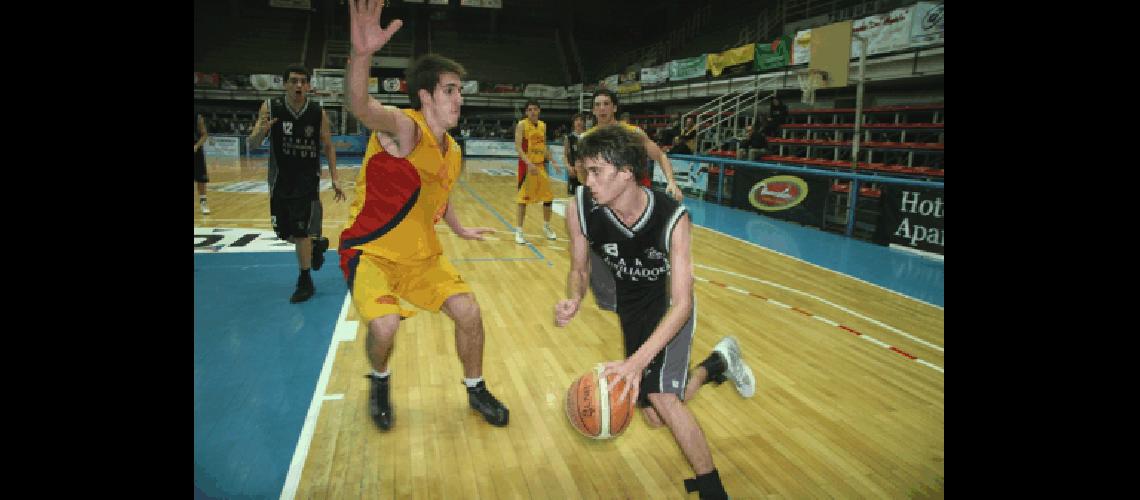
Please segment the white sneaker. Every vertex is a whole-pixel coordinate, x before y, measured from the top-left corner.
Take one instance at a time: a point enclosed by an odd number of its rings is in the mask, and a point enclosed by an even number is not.
[[[526,244],[526,240],[524,239],[521,231],[516,231],[515,234],[515,240],[517,244]]]
[[[719,352],[727,362],[726,374],[733,382],[738,392],[745,398],[751,398],[755,392],[755,380],[751,368],[743,361],[738,341],[733,336],[726,336],[714,346],[714,352]]]
[[[544,226],[544,232],[546,237],[551,240],[556,240],[557,236],[555,232],[548,226]]]
[[[201,213],[204,215],[208,215],[211,213],[205,201],[201,201],[200,204]]]

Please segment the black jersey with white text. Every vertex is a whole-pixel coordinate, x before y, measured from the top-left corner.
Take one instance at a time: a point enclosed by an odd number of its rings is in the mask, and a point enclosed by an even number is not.
[[[670,266],[669,258],[672,233],[681,217],[686,213],[686,208],[668,195],[641,187],[641,191],[648,196],[647,207],[639,219],[631,226],[626,226],[609,207],[596,205],[587,187],[581,186],[576,190],[579,224],[591,247],[603,260],[615,279],[617,294],[617,311],[623,315],[645,310],[647,305],[660,300],[668,301]]]
[[[311,99],[306,99],[300,110],[293,110],[286,102],[284,96],[270,100],[270,119],[279,119],[270,129],[270,151],[268,180],[271,197],[301,197],[319,192],[322,107]]]

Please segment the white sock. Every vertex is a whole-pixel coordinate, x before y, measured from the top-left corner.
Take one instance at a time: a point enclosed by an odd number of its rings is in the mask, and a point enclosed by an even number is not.
[[[205,195],[201,195],[200,198],[200,202],[206,202],[207,198],[207,196]]]
[[[484,377],[480,376],[476,378],[464,378],[464,384],[469,388],[473,388],[477,386],[479,382],[483,382],[483,378]]]
[[[375,370],[372,371],[372,375],[377,378],[385,378],[389,377],[390,373],[390,369],[382,373]]]

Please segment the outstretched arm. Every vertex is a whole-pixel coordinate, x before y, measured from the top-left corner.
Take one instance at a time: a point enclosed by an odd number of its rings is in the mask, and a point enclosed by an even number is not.
[[[656,143],[649,139],[648,135],[642,132],[643,142],[649,158],[656,161],[660,165],[667,180],[666,194],[673,196],[678,201],[682,200],[683,194],[675,182],[673,169],[669,159]]]
[[[455,234],[464,239],[473,240],[483,240],[483,235],[494,233],[494,229],[486,227],[473,227],[469,228],[465,227],[460,223],[451,203],[449,198],[443,217],[445,221]]]
[[[555,324],[560,327],[565,326],[575,316],[586,293],[590,269],[588,242],[582,233],[577,215],[577,198],[571,198],[566,208],[566,221],[570,244],[571,266],[567,281],[567,298],[558,302],[555,307]]]
[[[379,21],[383,0],[349,0],[350,20],[350,37],[352,46],[347,69],[347,93],[349,111],[370,130],[382,132],[391,135],[403,148],[415,140],[415,123],[394,107],[384,105],[369,95],[367,89],[372,54],[384,46],[402,26],[402,21],[398,19],[392,21],[387,28],[380,28]]]

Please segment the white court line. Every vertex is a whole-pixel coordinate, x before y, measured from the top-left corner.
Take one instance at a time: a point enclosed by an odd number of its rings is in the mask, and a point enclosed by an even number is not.
[[[708,283],[745,295],[754,296],[763,300],[768,303],[787,309],[794,310],[825,323],[839,328],[854,334],[881,347],[918,362],[923,365],[944,373],[944,369],[929,362],[920,359],[898,348],[888,344],[875,338],[850,328],[830,319],[788,305],[771,298],[767,298],[753,294],[746,290],[709,280],[700,276],[694,275],[694,279],[701,282]]]
[[[761,249],[773,253],[778,254],[814,267],[835,273],[900,296],[918,302],[943,310],[943,307],[901,293],[844,273],[815,264],[793,256],[785,254],[757,244],[701,225],[693,224],[693,225],[721,235]]]
[[[813,299],[838,309],[844,312],[869,322],[895,333],[903,336],[913,341],[944,353],[944,348],[919,338],[899,329],[822,298],[814,295],[773,282],[701,264],[694,264],[695,267],[719,272],[769,285],[786,291],[806,296]],[[769,302],[775,302],[770,299]]]
[[[347,293],[331,340],[321,372],[294,452],[280,498],[284,500],[292,500],[295,496],[303,468],[313,436],[323,401],[343,399],[343,394],[331,395],[325,395],[333,363],[335,361],[338,344],[344,340],[343,333],[346,329],[342,324],[352,323],[353,337],[355,337],[356,321],[347,321],[346,317],[351,301],[351,295]]]

